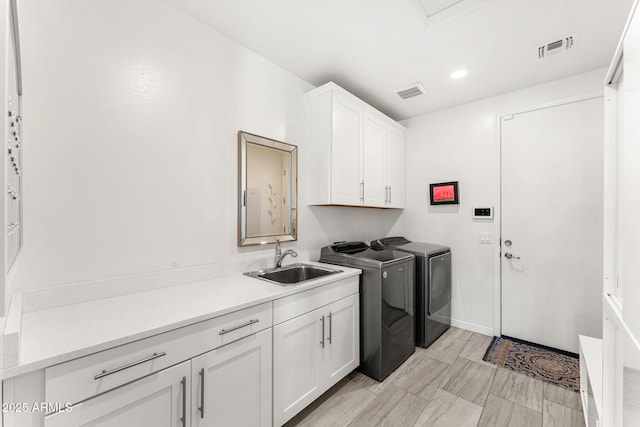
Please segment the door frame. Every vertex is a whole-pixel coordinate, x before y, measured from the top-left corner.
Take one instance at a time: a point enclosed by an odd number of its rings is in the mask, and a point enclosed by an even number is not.
[[[502,214],[502,173],[503,169],[502,164],[502,125],[503,121],[513,117],[514,115],[527,113],[536,111],[598,98],[604,98],[604,92],[602,89],[597,91],[585,93],[575,96],[562,98],[552,101],[527,107],[515,108],[509,112],[499,113],[496,116],[496,135],[497,141],[495,154],[499,167],[496,185],[498,197],[497,203],[494,212],[494,219],[495,223],[494,227],[498,232],[498,241],[494,251],[494,276],[493,299],[493,332],[494,336],[502,336]]]

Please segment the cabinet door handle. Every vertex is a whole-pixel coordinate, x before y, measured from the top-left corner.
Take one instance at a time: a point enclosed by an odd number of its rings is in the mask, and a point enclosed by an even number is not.
[[[391,190],[392,192],[392,187],[390,186],[388,186],[389,197],[388,198],[388,202],[391,203],[392,195]]]
[[[222,329],[219,333],[219,335],[223,335],[230,332],[246,327],[259,322],[259,319],[252,319],[247,322],[237,326],[227,329]]]
[[[323,349],[325,346],[325,316],[322,316],[321,320],[322,324],[322,334],[321,336],[322,338],[320,342]]]
[[[329,326],[329,330],[328,343],[331,344],[332,342],[332,314],[330,313],[328,314]]]
[[[363,201],[364,199],[364,181],[361,181],[360,186],[360,200]]]
[[[182,391],[182,416],[180,419],[181,422],[183,427],[186,427],[186,376],[183,376],[182,381],[181,379]]]
[[[201,414],[201,419],[205,418],[204,417],[205,403],[205,397],[204,399],[205,391],[205,373],[204,368],[202,368],[199,373],[200,377],[200,394],[201,400],[199,410]]]
[[[97,380],[107,376],[127,369],[158,358],[165,356],[167,352],[161,352],[159,353],[154,353],[150,356],[141,360],[127,364],[117,368],[110,370],[104,370],[100,373],[94,376],[94,379]]]
[[[388,192],[389,188],[388,186],[383,187],[385,188],[385,202],[388,202],[389,200]]]

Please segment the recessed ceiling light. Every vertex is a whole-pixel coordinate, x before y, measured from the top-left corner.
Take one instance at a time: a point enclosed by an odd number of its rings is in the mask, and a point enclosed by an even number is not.
[[[450,75],[451,80],[452,79],[459,79],[464,77],[467,75],[467,71],[465,70],[458,70],[454,72]]]

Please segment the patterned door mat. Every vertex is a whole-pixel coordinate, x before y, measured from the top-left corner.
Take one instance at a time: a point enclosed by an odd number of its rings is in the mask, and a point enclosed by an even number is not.
[[[578,356],[572,353],[565,352],[503,336],[493,338],[484,356],[483,360],[525,375],[574,391],[579,391],[579,361]]]

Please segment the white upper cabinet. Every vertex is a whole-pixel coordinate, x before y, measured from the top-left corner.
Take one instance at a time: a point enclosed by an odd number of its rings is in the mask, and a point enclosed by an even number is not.
[[[359,172],[361,161],[362,133],[363,113],[356,105],[336,95],[332,101],[332,120],[333,124],[330,156],[331,160],[331,199],[334,204],[357,205],[361,200],[361,193]],[[311,162],[315,162],[315,158],[311,158]]]
[[[364,130],[363,159],[363,173],[362,177],[363,185],[364,205],[369,206],[375,206],[384,207],[387,200],[387,187],[385,179],[385,149],[386,127],[385,123],[376,115],[369,113],[365,113]]]
[[[405,144],[404,139],[404,131],[397,128],[387,127],[386,138],[386,155],[385,153],[386,165],[385,170],[387,195],[386,200],[388,207],[395,208],[404,208],[404,152],[404,148]]]
[[[404,127],[338,86],[330,82],[306,94],[308,112],[309,154],[309,205],[336,205],[387,208],[404,208]]]

